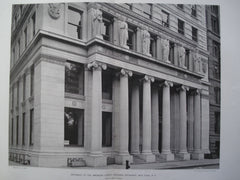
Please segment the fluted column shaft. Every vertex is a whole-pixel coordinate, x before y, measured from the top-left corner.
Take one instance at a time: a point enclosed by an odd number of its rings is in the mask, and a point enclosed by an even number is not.
[[[200,117],[200,94],[198,90],[195,94],[194,99],[194,113],[195,111],[194,118],[195,116],[194,121],[194,152],[199,152],[200,150],[200,146],[201,142],[200,144],[201,136],[201,129],[200,124],[201,126]]]

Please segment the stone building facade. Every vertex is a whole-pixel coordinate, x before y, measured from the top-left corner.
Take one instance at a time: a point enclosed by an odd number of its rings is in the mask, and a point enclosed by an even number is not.
[[[210,158],[219,158],[220,148],[220,97],[221,83],[220,78],[221,66],[220,59],[221,61],[220,54],[220,19],[220,10],[219,6],[206,6],[206,11],[207,33],[207,38],[209,54],[209,80],[210,84],[211,84],[209,89],[210,121],[210,149],[211,155],[210,153]]]
[[[61,3],[57,4],[39,4],[17,5],[13,6],[11,49],[10,92],[9,145],[9,158],[20,163],[29,163],[34,166],[58,167],[71,165],[102,166],[113,163],[124,164],[128,159],[131,163],[144,162],[168,161],[179,159],[185,160],[196,159],[203,159],[205,154],[209,154],[209,91],[207,38],[205,6],[197,5],[135,4],[81,3]]]

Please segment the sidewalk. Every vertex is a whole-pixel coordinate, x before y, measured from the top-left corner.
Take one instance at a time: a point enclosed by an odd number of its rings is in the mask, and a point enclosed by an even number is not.
[[[155,163],[137,164],[130,164],[130,169],[173,169],[190,168],[188,169],[194,168],[208,166],[214,166],[214,169],[218,169],[219,165],[219,159],[205,159],[203,160],[197,160],[179,161],[163,162],[159,163]],[[125,169],[125,165],[120,165],[112,164],[114,165],[110,165],[103,167],[94,167],[96,168],[88,167],[61,167],[59,168],[78,169]],[[9,160],[9,165],[14,166],[20,166],[29,167],[29,165],[23,165],[10,161]]]

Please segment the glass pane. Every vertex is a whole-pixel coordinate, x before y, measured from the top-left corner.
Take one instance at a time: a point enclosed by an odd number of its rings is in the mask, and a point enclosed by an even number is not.
[[[83,65],[71,62],[67,62],[65,66],[65,92],[73,93],[75,94],[79,94],[83,95],[84,93],[84,69]]]
[[[68,22],[76,25],[79,25],[79,22],[81,22],[81,16],[80,12],[70,9],[68,9]]]

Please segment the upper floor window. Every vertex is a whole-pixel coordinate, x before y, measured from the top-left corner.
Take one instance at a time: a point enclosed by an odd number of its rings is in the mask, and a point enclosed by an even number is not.
[[[105,28],[105,33],[103,35],[103,39],[107,41],[111,41],[112,43],[113,39],[113,17],[105,13],[103,13],[102,18],[103,16],[103,21]]]
[[[214,67],[213,74],[214,78],[219,79],[220,79],[220,71],[219,66],[215,65]]]
[[[157,42],[156,41],[157,37],[155,35],[151,34],[150,37],[150,54],[153,55],[151,56],[156,58],[157,54]]]
[[[165,12],[167,11],[162,10],[162,23],[164,27],[169,27],[169,13]]]
[[[218,87],[214,87],[215,103],[218,104],[220,104],[220,88]]]
[[[190,51],[191,50],[187,49],[185,51],[185,64],[186,62],[185,66],[189,69],[189,63],[190,55]]]
[[[24,43],[25,49],[27,46],[27,40],[28,42],[27,37],[27,27],[25,27],[24,32]]]
[[[172,64],[174,64],[174,43],[173,42],[169,42],[169,59]]]
[[[150,19],[152,18],[152,4],[145,3],[141,5],[143,5],[143,12],[144,16]]]
[[[193,27],[192,28],[192,40],[196,41],[197,43],[198,39],[198,29],[197,29]]]
[[[212,31],[215,33],[219,34],[219,27],[218,18],[212,15],[211,18],[211,23]]]
[[[31,67],[31,71],[30,69],[31,73],[30,71],[31,77],[30,90],[30,96],[33,96],[34,94],[34,65],[32,65]]]
[[[36,29],[35,31],[36,27],[35,26],[36,22],[35,13],[34,13],[31,19],[32,21],[32,31],[33,35],[32,33],[33,37],[34,37],[34,36],[36,32],[35,33]]]
[[[191,15],[195,17],[197,16],[197,6],[195,5],[191,5]]]
[[[128,37],[127,44],[129,47],[129,49],[136,50],[136,27],[132,26],[128,24]]]
[[[65,65],[65,92],[70,93],[83,95],[84,93],[84,66],[81,64],[73,62],[66,62]]]
[[[26,75],[24,73],[23,78],[23,101],[25,101],[26,95]]]
[[[14,65],[15,61],[15,48],[14,46],[12,53],[12,65]]]
[[[69,35],[74,38],[81,39],[82,39],[82,12],[72,7],[68,7],[68,23],[67,30]]]
[[[21,50],[20,39],[18,41],[18,58],[19,58],[21,54]]]
[[[217,42],[213,40],[212,43],[213,44],[212,49],[212,55],[217,58],[221,57],[220,56],[220,44]]]
[[[102,71],[102,97],[103,99],[107,99],[111,100],[112,98],[112,76],[111,71],[105,70],[107,71]]]
[[[184,21],[183,21],[179,19],[178,20],[178,33],[182,34],[183,36],[184,34]]]
[[[218,6],[211,6],[211,12],[215,14],[216,15],[218,15]]]
[[[125,3],[123,4],[125,8],[126,7],[128,9],[132,10],[132,4],[130,3]]]
[[[215,133],[218,134],[220,133],[220,112],[216,112],[214,113],[215,119]]]
[[[14,85],[12,88],[12,102],[11,106],[12,104],[12,110],[14,107],[14,96],[15,98],[14,91]]]
[[[17,107],[19,104],[19,81],[17,81]]]
[[[177,7],[183,10],[184,6],[183,4],[177,4]]]

